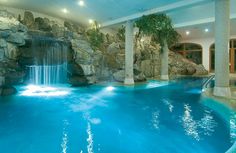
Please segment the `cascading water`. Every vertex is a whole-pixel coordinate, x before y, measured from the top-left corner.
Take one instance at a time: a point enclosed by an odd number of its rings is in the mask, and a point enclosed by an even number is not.
[[[64,42],[56,40],[52,38],[47,37],[33,36],[31,47],[32,49],[32,53],[34,56],[34,64],[32,65],[27,66],[28,68],[28,77],[29,83],[37,85],[50,85],[54,84],[65,83],[67,80],[67,55],[68,47]]]

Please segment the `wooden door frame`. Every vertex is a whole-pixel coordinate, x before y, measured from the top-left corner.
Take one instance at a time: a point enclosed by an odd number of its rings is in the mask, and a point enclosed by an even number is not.
[[[230,51],[230,73],[234,73],[235,71],[235,52],[234,48],[231,48]]]

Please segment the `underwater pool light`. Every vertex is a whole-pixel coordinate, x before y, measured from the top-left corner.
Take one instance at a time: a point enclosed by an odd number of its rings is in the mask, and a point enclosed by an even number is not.
[[[69,91],[63,90],[60,88],[56,88],[48,86],[42,86],[32,85],[28,85],[25,90],[21,93],[21,95],[26,96],[63,96],[69,94]]]
[[[109,86],[105,88],[107,89],[105,90],[109,91],[113,91],[115,88],[113,86]]]

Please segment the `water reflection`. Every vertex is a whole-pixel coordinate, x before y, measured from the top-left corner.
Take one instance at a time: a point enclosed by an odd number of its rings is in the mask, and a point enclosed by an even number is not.
[[[160,115],[159,111],[156,111],[152,113],[152,125],[155,129],[159,129],[159,113]]]
[[[167,106],[168,106],[169,112],[173,112],[173,110],[174,106],[173,106],[171,101],[166,99],[162,99],[163,103]]]
[[[88,153],[93,153],[94,152],[93,149],[93,135],[91,129],[91,125],[88,121],[87,130],[87,135],[88,133],[87,143],[88,141],[87,149]]]
[[[67,153],[67,150],[68,146],[67,148],[68,141],[68,137],[67,128],[68,124],[69,124],[67,120],[62,121],[64,122],[63,125],[64,123],[63,132],[62,142],[61,145],[62,149],[62,153]]]
[[[190,106],[187,104],[185,104],[184,107],[185,110],[182,119],[183,126],[186,133],[186,135],[192,136],[195,140],[199,141],[201,139],[200,135],[211,136],[215,131],[216,126],[217,128],[217,123],[214,119],[211,113],[213,112],[206,110],[205,111],[204,116],[199,120],[194,120],[192,115],[191,114],[192,111]]]
[[[193,118],[191,115],[192,109],[191,111],[191,107],[187,104],[185,104],[184,107],[185,111],[184,112],[184,116],[182,117],[183,125],[185,131],[187,135],[191,136],[197,140],[198,140],[199,142],[200,138],[197,128],[197,123]]]
[[[236,114],[235,113],[231,113],[230,118],[230,135],[231,141],[233,144],[236,140]]]
[[[95,107],[99,107],[98,106],[102,107],[106,107],[108,101],[106,100],[104,100],[104,98],[109,96],[113,96],[114,94],[113,90],[116,88],[109,86],[98,92],[93,94],[87,94],[82,97],[81,96],[78,100],[77,96],[75,99],[75,103],[70,105],[70,109],[71,108],[73,112],[85,112],[89,111]]]
[[[212,135],[212,133],[216,130],[214,130],[217,125],[216,121],[212,118],[214,117],[212,116],[210,111],[206,110],[205,109],[205,113],[203,118],[198,122],[198,126],[202,129],[203,129],[203,133],[204,135],[208,135],[208,136]]]

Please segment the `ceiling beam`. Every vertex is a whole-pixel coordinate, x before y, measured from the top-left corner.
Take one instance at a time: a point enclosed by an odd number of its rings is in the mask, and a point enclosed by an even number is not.
[[[142,12],[127,16],[123,17],[113,20],[105,22],[101,24],[101,27],[105,27],[117,24],[123,23],[129,20],[134,20],[139,18],[145,15],[147,15],[159,13],[165,12],[172,11],[176,9],[187,7],[194,6],[192,5],[197,5],[208,2],[212,2],[212,0],[183,0],[181,1],[164,6],[160,7],[159,7]]]
[[[210,18],[201,19],[192,21],[186,22],[175,24],[174,23],[174,28],[189,27],[187,26],[197,25],[211,23],[215,22],[215,18],[214,17],[210,17]],[[230,17],[230,19],[236,19],[236,14],[231,14]]]

